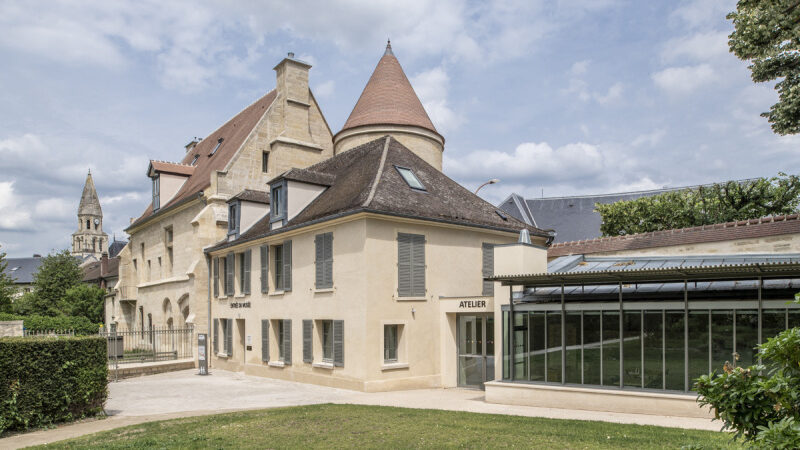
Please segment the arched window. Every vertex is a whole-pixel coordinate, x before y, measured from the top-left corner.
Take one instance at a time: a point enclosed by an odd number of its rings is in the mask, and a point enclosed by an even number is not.
[[[91,229],[90,224],[90,220],[87,219],[86,222],[86,229],[89,230]]]

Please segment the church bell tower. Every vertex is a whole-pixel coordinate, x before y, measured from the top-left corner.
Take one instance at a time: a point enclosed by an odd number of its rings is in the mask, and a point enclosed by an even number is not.
[[[77,256],[84,257],[92,256],[99,260],[103,252],[108,252],[108,238],[107,234],[103,232],[102,224],[103,216],[98,196],[92,178],[91,171],[89,171],[84,186],[78,210],[78,228],[76,232],[72,234],[72,254]]]

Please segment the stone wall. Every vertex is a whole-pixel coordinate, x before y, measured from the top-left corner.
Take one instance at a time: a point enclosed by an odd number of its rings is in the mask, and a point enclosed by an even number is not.
[[[23,336],[23,320],[18,320],[16,321],[0,321],[0,337],[14,337]]]

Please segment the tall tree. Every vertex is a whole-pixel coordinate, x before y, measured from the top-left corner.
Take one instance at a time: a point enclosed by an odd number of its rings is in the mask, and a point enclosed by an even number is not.
[[[75,317],[80,316],[86,317],[95,324],[103,323],[104,301],[106,291],[98,286],[82,283],[66,290],[63,302],[62,310],[66,315]]]
[[[6,259],[6,253],[0,250],[0,312],[10,312],[11,304],[13,295],[15,292],[14,282],[7,270],[8,266]]]
[[[727,19],[732,20],[735,30],[729,37],[729,48],[738,58],[752,62],[750,66],[754,82],[763,82],[781,79],[775,86],[779,94],[779,101],[771,107],[770,111],[761,114],[769,120],[774,132],[783,135],[800,133],[800,0],[739,0],[736,11],[729,13]]]
[[[44,258],[38,271],[34,274],[32,307],[34,314],[53,316],[62,314],[65,307],[64,301],[67,290],[78,285],[82,282],[83,272],[79,266],[78,260],[66,249],[54,254],[50,254]]]

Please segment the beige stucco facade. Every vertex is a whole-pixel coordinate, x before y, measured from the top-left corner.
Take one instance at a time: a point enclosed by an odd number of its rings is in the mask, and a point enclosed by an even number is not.
[[[180,327],[189,322],[199,331],[208,331],[208,264],[203,250],[227,237],[227,200],[245,189],[268,190],[267,181],[292,167],[305,167],[333,156],[332,134],[308,86],[309,65],[287,57],[276,67],[277,96],[224,168],[211,173],[208,187],[173,206],[164,209],[132,226],[127,230],[130,235],[129,243],[120,254],[120,280],[116,287],[116,296],[107,300],[105,321],[118,323],[119,328],[145,329],[151,325]],[[178,192],[171,177],[166,177],[161,190],[162,195]],[[245,216],[249,226],[260,217],[251,217],[253,211],[248,210]],[[263,171],[262,160],[268,152],[268,171]],[[161,205],[167,204],[171,198],[161,198]],[[173,241],[168,243],[169,230]]]
[[[516,233],[504,232],[365,213],[359,213],[242,244],[212,253],[213,258],[252,250],[251,295],[242,294],[239,267],[235,269],[235,296],[227,298],[220,287],[220,297],[212,299],[211,308],[214,319],[233,319],[232,356],[216,354],[211,360],[211,367],[240,371],[251,374],[365,391],[379,391],[414,388],[457,386],[456,314],[461,313],[491,314],[494,310],[493,297],[482,296],[482,243],[505,244],[517,240]],[[398,232],[425,235],[425,296],[398,298]],[[344,360],[341,368],[322,362],[321,320],[344,320]],[[333,234],[333,288],[315,289],[315,235],[328,232]],[[275,246],[287,241],[292,240],[292,291],[275,290]],[[291,319],[292,361],[290,365],[278,362],[277,320]],[[384,325],[399,325],[398,360],[387,364],[383,357]],[[269,293],[261,294],[259,248],[263,245],[270,245]],[[313,320],[313,363],[303,362],[302,320]],[[270,362],[262,361],[261,320],[270,320]],[[220,354],[224,336],[220,330]]]
[[[384,136],[390,135],[432,166],[442,172],[442,162],[444,146],[444,141],[441,136],[429,130],[420,127],[397,125],[367,125],[341,131],[335,137],[334,145],[335,155]]]

